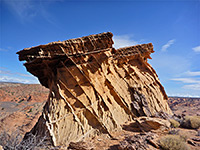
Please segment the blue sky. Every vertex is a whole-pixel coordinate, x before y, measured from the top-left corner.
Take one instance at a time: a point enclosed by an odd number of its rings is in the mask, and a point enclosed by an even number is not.
[[[95,1],[78,0],[71,1],[63,0],[0,0],[0,81],[7,81],[29,83],[38,83],[37,79],[27,72],[22,62],[19,62],[16,52],[25,48],[60,40],[61,41],[73,38],[104,32],[110,31],[114,34],[115,48],[138,44],[152,42],[154,46],[155,52],[152,56],[153,59],[149,61],[158,73],[159,78],[164,86],[169,96],[200,96],[200,0],[159,0],[123,1],[117,0],[103,1],[93,0]]]

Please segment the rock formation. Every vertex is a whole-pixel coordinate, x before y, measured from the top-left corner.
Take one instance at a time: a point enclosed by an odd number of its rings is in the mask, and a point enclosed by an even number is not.
[[[25,66],[29,72],[38,77],[41,84],[50,89],[49,97],[44,107],[42,115],[35,126],[30,132],[34,134],[44,135],[47,131],[53,145],[66,145],[71,141],[75,142],[80,140],[85,137],[94,136],[100,134],[104,134],[111,136],[110,132],[114,129],[121,129],[121,125],[128,121],[140,116],[155,116],[158,112],[172,113],[167,103],[168,98],[161,84],[155,71],[147,61],[153,51],[153,46],[151,43],[116,49],[112,47],[113,43],[112,37],[112,33],[108,32],[99,34],[87,36],[80,38],[67,40],[62,42],[54,42],[44,45],[23,49],[17,53],[20,61],[26,61]]]

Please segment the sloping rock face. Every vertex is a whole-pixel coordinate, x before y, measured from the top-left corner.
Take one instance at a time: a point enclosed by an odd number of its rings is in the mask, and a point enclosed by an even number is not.
[[[75,142],[80,140],[85,137],[101,134],[107,134],[109,137],[111,131],[116,128],[121,129],[121,125],[128,121],[140,116],[152,116],[161,111],[170,114],[172,113],[167,103],[168,98],[162,86],[154,69],[147,62],[147,58],[151,58],[150,54],[154,52],[152,43],[117,49],[112,47],[113,43],[112,37],[112,33],[108,32],[75,39],[68,40],[61,42],[55,42],[26,49],[18,52],[20,61],[26,60],[25,66],[29,72],[38,77],[41,84],[50,89],[50,93],[42,114],[34,128],[30,132],[34,134],[44,135],[47,131],[53,145],[66,145],[71,141]]]

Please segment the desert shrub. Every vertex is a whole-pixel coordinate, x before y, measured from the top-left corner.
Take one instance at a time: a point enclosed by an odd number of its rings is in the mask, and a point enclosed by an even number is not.
[[[7,149],[11,150],[11,149],[15,150],[13,149],[17,149],[17,148],[20,143],[22,139],[22,135],[18,132],[14,132],[10,134],[8,134],[8,133],[4,131],[4,133],[3,131],[0,135],[0,145],[4,147],[3,148],[6,150]]]
[[[182,140],[187,141],[188,137],[189,138],[187,134],[186,133],[181,131],[182,130],[171,130],[167,133],[173,135],[179,135]]]
[[[183,127],[193,129],[198,129],[200,126],[200,116],[186,116],[183,121],[181,125]]]
[[[172,129],[174,130],[169,130],[168,134],[177,135],[179,134],[180,130],[176,130]]]
[[[163,137],[162,137],[159,142],[160,146],[163,150],[189,150],[189,148],[186,143],[185,140],[185,139],[178,135],[167,135]]]
[[[32,108],[27,112],[30,113],[32,112]]]
[[[9,134],[6,132],[2,132],[0,135],[0,144],[4,149],[5,150],[31,150],[48,149],[53,149],[51,150],[59,149],[59,147],[53,147],[46,142],[47,140],[48,142],[48,136],[39,137],[35,135],[31,134],[29,134],[29,138],[25,139],[27,140],[23,140],[22,141],[23,137],[19,132],[14,132],[10,134]]]
[[[180,125],[181,124],[177,121],[173,119],[168,120],[170,121],[172,127],[175,128],[179,127]]]

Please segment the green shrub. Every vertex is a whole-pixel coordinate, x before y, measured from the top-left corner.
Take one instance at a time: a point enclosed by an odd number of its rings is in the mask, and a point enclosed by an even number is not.
[[[27,112],[30,113],[32,112],[32,108],[29,108],[31,109]]]
[[[183,121],[182,126],[182,127],[194,129],[198,129],[200,126],[200,116],[186,116]]]
[[[159,142],[160,143],[160,147],[164,150],[189,150],[189,148],[186,143],[185,140],[185,139],[178,135],[167,135],[163,137],[162,137]]]
[[[175,128],[179,127],[180,125],[181,124],[177,121],[173,119],[168,120],[170,121],[172,127]]]

